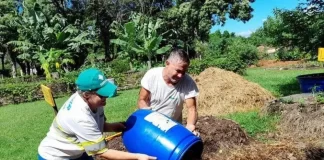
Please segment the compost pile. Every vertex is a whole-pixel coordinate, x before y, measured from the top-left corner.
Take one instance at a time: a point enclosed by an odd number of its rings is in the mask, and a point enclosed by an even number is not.
[[[202,138],[204,145],[204,149],[202,157],[203,160],[211,160],[216,158],[220,152],[227,150],[236,146],[240,146],[244,145],[249,144],[249,140],[246,134],[240,127],[238,124],[230,120],[223,119],[219,119],[211,116],[203,116],[199,118],[197,124],[197,129],[200,133],[200,137]],[[125,147],[122,142],[122,139],[119,137],[108,142],[108,146],[110,149],[114,149],[126,151]]]
[[[223,70],[218,68],[211,67],[202,72],[197,76],[193,78],[196,82],[199,89],[198,104],[198,110],[200,115],[222,115],[235,112],[247,111],[250,110],[263,107],[267,102],[274,99],[270,92],[266,90],[257,84],[246,80],[241,76],[232,72]]]
[[[233,160],[306,160],[306,154],[297,146],[288,142],[284,143],[280,143],[268,144],[264,144],[258,143],[244,147],[238,148],[234,151],[228,156],[227,155],[226,159]]]
[[[286,137],[293,137],[297,139],[319,139],[324,140],[324,106],[323,102],[317,102],[317,98],[312,96],[313,97],[301,98],[296,102],[284,100],[275,100],[271,102],[266,106],[264,110],[268,114],[278,114],[282,116],[279,123],[279,127],[281,131],[281,135],[279,136]]]
[[[245,132],[244,132],[238,124],[231,120],[223,119],[216,118],[212,116],[204,116],[199,118],[196,126],[198,131],[199,131],[204,144],[204,148],[203,152],[202,157],[203,160],[208,160],[219,159],[215,157],[219,157],[222,152],[225,151],[230,150],[231,148],[249,144],[249,139]]]

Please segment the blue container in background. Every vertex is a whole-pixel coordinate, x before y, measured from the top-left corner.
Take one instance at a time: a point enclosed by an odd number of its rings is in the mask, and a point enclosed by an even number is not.
[[[127,119],[126,124],[126,130],[122,136],[123,142],[126,148],[129,152],[136,153],[142,153],[153,156],[157,157],[158,160],[191,160],[200,159],[203,149],[203,144],[201,139],[188,130],[182,125],[159,113],[154,111],[140,109],[135,112]]]
[[[324,73],[319,73],[315,74],[309,74],[297,76],[298,82],[299,82],[301,91],[304,93],[319,92],[324,91]]]

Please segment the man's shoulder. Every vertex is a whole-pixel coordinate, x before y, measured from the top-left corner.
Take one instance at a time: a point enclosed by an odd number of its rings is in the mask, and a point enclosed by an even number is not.
[[[156,68],[152,68],[147,71],[148,72],[153,72],[153,73],[157,72],[162,71],[164,67],[154,67]]]
[[[146,73],[146,76],[153,76],[158,75],[162,73],[164,67],[157,67],[149,69]]]
[[[186,73],[184,76],[184,83],[186,83],[190,82],[195,83],[194,79],[189,75]]]

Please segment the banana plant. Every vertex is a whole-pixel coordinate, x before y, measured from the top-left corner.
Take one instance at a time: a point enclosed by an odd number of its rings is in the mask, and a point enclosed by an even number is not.
[[[47,80],[51,80],[52,78],[51,73],[55,72],[55,71],[60,73],[61,69],[61,65],[73,64],[75,63],[73,59],[72,58],[71,53],[67,52],[67,50],[64,50],[52,48],[50,50],[41,52],[37,52],[37,54],[36,58],[38,58],[41,63],[41,67],[45,72],[46,78]],[[66,56],[69,55],[71,56]]]
[[[121,51],[117,53],[121,58],[128,58],[129,61],[130,59],[130,68],[133,69],[132,66],[132,61],[133,61],[135,57],[133,49],[134,45],[135,47],[136,39],[136,23],[132,21],[125,23],[123,26],[115,22],[113,26],[115,26],[110,30],[115,33],[118,38],[116,39],[111,39],[110,42],[120,47]]]
[[[139,31],[138,36],[138,40],[134,47],[131,49],[134,51],[138,54],[141,55],[146,56],[148,60],[148,68],[152,68],[152,59],[157,56],[155,55],[160,55],[165,53],[171,49],[171,45],[167,45],[163,47],[160,48],[161,43],[163,40],[163,34],[158,34],[157,30],[163,25],[162,19],[158,19],[154,20],[153,18],[143,16],[143,19],[144,23],[139,23],[140,26],[138,28]]]
[[[141,14],[137,14],[133,13],[131,17],[131,21],[120,27],[123,29],[116,29],[110,30],[115,33],[118,38],[116,39],[112,39],[111,42],[119,46],[120,46],[121,52],[118,53],[120,56],[127,57],[132,61],[134,57],[146,57],[148,60],[148,67],[151,68],[152,60],[156,55],[163,54],[171,49],[171,45],[167,45],[161,48],[160,47],[163,40],[163,33],[161,34],[158,33],[158,29],[162,27],[163,23],[161,19],[154,19]]]

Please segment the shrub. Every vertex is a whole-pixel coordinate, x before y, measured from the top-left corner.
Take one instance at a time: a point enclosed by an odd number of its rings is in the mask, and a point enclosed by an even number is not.
[[[299,60],[303,58],[306,54],[307,53],[302,52],[297,48],[295,48],[291,50],[289,50],[281,48],[282,49],[279,49],[276,53],[276,58],[280,60],[286,61],[293,60]]]
[[[237,56],[238,59],[248,66],[254,64],[258,59],[257,52],[257,48],[254,46],[250,44],[246,43],[244,43],[244,41],[240,39],[236,39],[227,47],[227,51],[226,51],[228,55],[233,55]]]
[[[51,81],[53,82],[44,81],[32,83],[23,83],[11,84],[1,85],[0,88],[0,106],[2,105],[11,104],[15,104],[25,102],[35,101],[36,100],[43,99],[43,95],[41,90],[40,85],[43,84],[51,88],[54,96],[59,97],[75,91],[75,87],[69,83],[62,82],[62,80],[58,81]]]
[[[208,66],[209,66],[215,67],[223,69],[230,71],[232,71],[236,73],[243,74],[245,70],[247,67],[248,66],[239,59],[239,58],[232,56],[229,57],[217,58],[212,59],[214,60],[208,60]]]
[[[119,73],[123,73],[129,71],[130,69],[129,61],[126,59],[117,58],[110,62],[108,64],[114,72]]]
[[[248,66],[254,64],[258,60],[257,49],[256,47],[246,42],[244,39],[240,38],[231,38],[229,39],[223,40],[224,44],[220,43],[217,45],[210,46],[209,50],[207,51],[206,52],[204,59],[204,63],[200,64],[193,64],[199,66],[192,69],[196,72],[200,72],[198,71],[204,69],[207,67],[216,67],[241,74],[243,73]]]
[[[198,75],[198,74],[206,69],[208,65],[202,60],[198,59],[193,59],[191,60],[190,61],[190,65],[188,73],[189,71],[189,73],[194,75]]]

